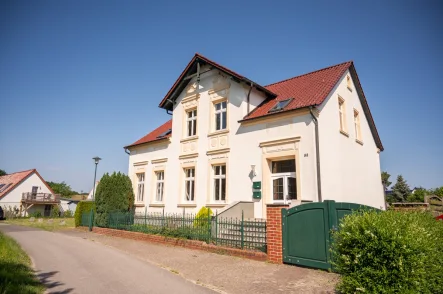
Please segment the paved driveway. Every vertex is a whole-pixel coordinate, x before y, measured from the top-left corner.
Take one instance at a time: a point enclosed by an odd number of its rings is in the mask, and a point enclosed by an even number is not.
[[[25,251],[29,254],[33,261],[38,276],[48,288],[48,293],[188,293],[214,293],[213,291],[195,284],[172,272],[141,260],[120,250],[89,240],[64,234],[48,232],[32,228],[5,224],[0,224],[0,230],[17,240]]]

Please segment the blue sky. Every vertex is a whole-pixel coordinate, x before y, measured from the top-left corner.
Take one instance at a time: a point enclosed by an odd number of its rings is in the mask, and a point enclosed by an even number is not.
[[[198,52],[264,85],[348,60],[354,61],[385,149],[381,156],[382,168],[393,175],[403,174],[411,186],[437,187],[443,185],[443,98],[440,88],[443,78],[443,1],[308,1],[254,1],[38,1],[2,0],[0,7],[0,168],[10,172],[36,168],[47,181],[65,181],[80,192],[91,190],[95,166],[91,158],[97,155],[103,158],[98,167],[98,177],[105,172],[120,171],[127,173],[128,157],[122,147],[140,138],[169,118],[157,105],[194,54]]]

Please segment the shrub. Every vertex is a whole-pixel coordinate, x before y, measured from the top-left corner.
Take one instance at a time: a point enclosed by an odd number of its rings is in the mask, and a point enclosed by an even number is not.
[[[210,221],[210,216],[212,216],[212,211],[211,209],[206,207],[202,207],[197,214],[194,221],[194,227],[207,227],[208,225],[208,218]]]
[[[96,216],[95,221],[98,226],[104,227],[108,227],[109,217],[109,212],[125,212],[132,211],[134,204],[134,197],[132,185],[130,178],[126,175],[122,173],[114,173],[111,175],[106,173],[101,179],[99,183],[95,194],[96,212]]]
[[[369,211],[348,215],[343,218],[338,231],[333,234],[332,252],[334,269],[343,276],[337,287],[342,293],[443,293],[443,259],[441,255],[443,251],[443,222],[437,222],[430,213],[417,211],[403,212],[390,210],[382,212]]]
[[[53,206],[53,208],[51,210],[50,217],[53,218],[58,218],[60,215],[60,210],[58,206],[56,205],[57,206]]]
[[[73,214],[71,210],[67,210],[63,212],[63,217],[66,218],[70,218],[74,215]]]
[[[40,211],[36,211],[30,214],[32,215],[29,216],[36,218],[40,218],[42,217],[42,213]]]
[[[80,201],[77,205],[75,213],[74,212],[75,226],[77,227],[81,225],[82,214],[85,212],[90,212],[92,208],[95,212],[95,202],[91,201]]]

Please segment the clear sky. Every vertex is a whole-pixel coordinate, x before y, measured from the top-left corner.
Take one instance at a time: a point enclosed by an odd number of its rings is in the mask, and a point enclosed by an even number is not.
[[[103,158],[98,167],[98,178],[105,172],[120,171],[127,173],[129,159],[122,147],[135,141],[168,119],[168,115],[157,106],[196,51],[263,85],[349,60],[354,61],[385,149],[381,156],[382,168],[393,175],[403,174],[410,186],[434,187],[443,185],[443,97],[441,88],[443,81],[443,1],[183,1],[38,1],[2,0],[0,6],[0,168],[10,172],[36,168],[47,181],[65,181],[78,191],[89,191],[93,185],[94,167],[92,157],[97,155]]]

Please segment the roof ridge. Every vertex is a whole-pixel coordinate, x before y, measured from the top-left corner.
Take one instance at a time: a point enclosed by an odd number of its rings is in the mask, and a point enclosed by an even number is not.
[[[28,172],[34,171],[37,169],[33,168],[35,169],[30,169],[22,171],[15,172],[13,173],[9,173],[3,176],[15,175],[13,174]]]
[[[308,75],[316,73],[321,71],[326,70],[343,65],[347,63],[352,64],[353,62],[354,61],[350,60],[348,61],[333,65],[310,72],[296,76],[289,78],[276,82],[266,85],[263,87],[267,87],[271,86],[288,81],[294,79],[302,77]]]

